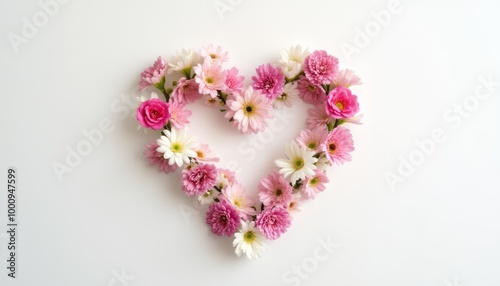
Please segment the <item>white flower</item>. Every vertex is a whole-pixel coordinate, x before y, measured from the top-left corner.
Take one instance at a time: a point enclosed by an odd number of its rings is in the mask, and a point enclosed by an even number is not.
[[[206,47],[203,47],[200,52],[200,54],[204,59],[205,61],[214,62],[214,61],[225,62],[229,59],[227,51],[223,51],[221,47],[219,46],[215,47],[214,45],[210,44]]]
[[[303,52],[301,45],[290,47],[287,51],[286,49],[281,52],[281,60],[278,61],[282,69],[283,74],[288,78],[293,78],[299,74],[302,68],[303,63],[309,52],[306,48]]]
[[[297,98],[299,94],[299,92],[295,84],[293,83],[288,83],[284,85],[283,89],[283,93],[274,99],[273,103],[273,107],[280,109],[281,109],[286,106],[287,107],[291,107],[293,103]]]
[[[326,154],[322,152],[319,157],[317,162],[315,164],[316,168],[317,168],[325,172],[327,169],[327,168],[331,166],[330,160],[324,155]]]
[[[198,202],[202,205],[208,205],[214,202],[214,199],[218,196],[219,192],[214,189],[211,189],[199,196],[198,197]]]
[[[163,132],[165,136],[161,136],[157,141],[158,145],[157,151],[163,154],[164,159],[169,160],[168,163],[170,165],[177,164],[180,168],[183,163],[190,163],[190,157],[197,158],[197,153],[193,150],[197,145],[195,137],[189,135],[186,129],[178,130],[172,127],[171,131],[165,130]]]
[[[286,179],[288,176],[290,181],[293,185],[299,179],[303,180],[307,177],[311,177],[315,174],[314,170],[316,169],[315,163],[317,162],[317,158],[313,157],[316,153],[314,151],[310,151],[306,146],[299,146],[296,142],[292,141],[292,142],[286,145],[286,153],[287,159],[281,159],[275,160],[275,164],[280,168],[279,173],[284,175]]]
[[[172,57],[169,63],[169,65],[172,69],[173,70],[178,71],[183,73],[187,76],[188,71],[190,73],[192,67],[196,64],[200,62],[201,62],[202,58],[198,53],[191,49],[187,50],[183,49],[181,51],[177,51],[175,56]]]
[[[245,253],[248,259],[255,259],[261,257],[261,252],[265,250],[266,246],[264,243],[264,238],[262,234],[258,230],[255,226],[255,221],[241,221],[242,226],[239,232],[235,233],[235,238],[233,241],[233,246],[237,248],[235,248],[235,253],[239,256],[244,253]]]

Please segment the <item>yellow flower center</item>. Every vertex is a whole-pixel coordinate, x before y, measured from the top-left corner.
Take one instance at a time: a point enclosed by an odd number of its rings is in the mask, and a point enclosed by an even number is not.
[[[200,158],[204,158],[204,154],[201,150],[197,150],[196,153],[197,153],[197,157]]]
[[[244,236],[244,240],[247,242],[251,242],[256,238],[255,234],[251,231],[249,231],[245,233]]]
[[[317,146],[315,142],[311,142],[306,146],[310,149],[315,149]]]
[[[302,158],[298,157],[299,158],[295,158],[294,162],[293,160],[293,165],[295,169],[295,170],[299,170],[300,169],[304,166],[304,160]]]
[[[182,145],[178,143],[173,143],[171,147],[171,149],[174,153],[178,153],[182,151]]]
[[[255,106],[251,105],[245,105],[243,108],[244,114],[247,116],[252,116],[255,112]]]
[[[336,102],[335,105],[341,110],[343,110],[344,106],[342,103],[343,102]]]
[[[312,186],[314,186],[318,184],[319,183],[319,179],[316,177],[315,177],[309,181],[309,184]]]
[[[205,80],[206,83],[211,84],[213,83],[213,78],[209,77],[208,76]]]

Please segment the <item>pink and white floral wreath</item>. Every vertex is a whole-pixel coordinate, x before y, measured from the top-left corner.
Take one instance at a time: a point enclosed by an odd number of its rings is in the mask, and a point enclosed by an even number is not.
[[[313,198],[326,189],[325,184],[329,182],[325,169],[334,163],[341,164],[351,160],[350,152],[354,150],[352,135],[349,130],[341,125],[348,123],[360,124],[359,105],[356,97],[348,87],[362,83],[350,69],[338,70],[338,59],[321,49],[310,53],[298,46],[283,51],[277,64],[265,64],[258,67],[251,86],[244,88],[243,78],[235,67],[226,70],[222,64],[228,60],[228,54],[219,47],[209,45],[199,51],[185,50],[179,52],[167,63],[161,56],[149,67],[141,73],[140,89],[143,90],[151,86],[156,87],[166,97],[160,100],[154,92],[149,100],[143,98],[135,116],[143,127],[160,130],[162,134],[159,139],[147,145],[145,153],[151,164],[158,165],[163,172],[168,173],[182,167],[182,190],[189,196],[197,196],[199,203],[208,206],[206,221],[213,233],[220,236],[234,237],[233,245],[238,256],[244,253],[250,259],[259,257],[265,248],[265,240],[276,240],[291,226],[291,212],[296,211],[300,201]],[[186,105],[202,97],[209,106],[216,107],[225,113],[226,118],[243,133],[257,133],[265,129],[273,107],[278,108],[290,107],[297,96],[314,107],[308,110],[307,128],[301,131],[297,139],[287,144],[285,149],[286,159],[274,160],[278,170],[274,170],[258,183],[259,204],[255,204],[236,180],[233,171],[216,167],[213,163],[220,160],[212,155],[208,144],[199,144],[186,128],[191,111],[184,109]],[[165,81],[165,74],[176,73],[180,78],[170,84]]]

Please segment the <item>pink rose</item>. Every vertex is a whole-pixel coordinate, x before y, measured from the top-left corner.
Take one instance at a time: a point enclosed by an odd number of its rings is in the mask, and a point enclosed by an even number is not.
[[[150,128],[156,130],[161,129],[166,123],[170,117],[169,109],[169,105],[165,102],[157,98],[153,98],[153,99],[145,101],[140,105],[137,111],[136,116],[137,119],[143,127]]]
[[[349,118],[355,115],[359,110],[359,105],[357,101],[357,96],[352,94],[350,90],[342,86],[338,86],[328,94],[326,105],[326,111],[329,116],[336,119]]]

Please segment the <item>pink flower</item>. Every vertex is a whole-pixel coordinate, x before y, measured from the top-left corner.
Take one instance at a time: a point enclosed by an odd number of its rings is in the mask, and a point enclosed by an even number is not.
[[[338,72],[335,77],[333,81],[333,83],[337,86],[343,86],[347,88],[348,88],[353,85],[357,85],[362,84],[361,80],[353,71],[349,69],[345,69]]]
[[[224,200],[234,207],[234,208],[238,210],[240,214],[245,220],[249,218],[249,216],[255,215],[255,210],[253,207],[253,200],[245,192],[243,188],[239,183],[233,183],[228,186],[222,190],[220,198]]]
[[[203,60],[211,62],[218,61],[221,63],[226,61],[229,59],[227,51],[223,51],[221,46],[217,46],[216,48],[213,44],[209,44],[207,47],[203,47],[200,52],[200,55],[205,59]]]
[[[156,130],[163,128],[166,123],[170,117],[169,109],[169,105],[165,102],[156,98],[154,98],[149,100],[142,102],[137,110],[136,117],[139,122],[143,127],[150,128]]]
[[[197,148],[195,148],[195,152],[197,153],[197,160],[201,162],[218,162],[219,160],[220,159],[214,156],[213,156],[212,152],[208,144],[199,144]]]
[[[354,145],[351,133],[348,129],[341,126],[338,126],[332,130],[327,139],[323,145],[323,150],[331,163],[335,163],[340,164],[351,160],[351,156],[349,153],[354,150]]]
[[[199,64],[193,68],[196,74],[195,80],[199,85],[199,93],[204,94],[209,94],[213,98],[217,97],[217,90],[225,90],[226,71],[223,71],[220,62],[215,62],[211,63],[206,60],[203,65]]]
[[[307,78],[313,85],[330,84],[333,80],[335,76],[338,71],[338,59],[332,56],[327,54],[327,52],[323,50],[318,50],[320,51],[315,51],[306,57],[304,63],[304,71]]]
[[[267,177],[261,180],[258,186],[259,191],[258,195],[261,202],[266,206],[277,206],[288,207],[292,199],[292,188],[288,181],[280,174],[274,169]]]
[[[196,166],[187,168],[182,171],[182,188],[184,192],[188,195],[201,195],[211,188],[216,184],[217,172],[215,166],[211,164],[203,164],[203,163]]]
[[[324,90],[321,86],[312,84],[306,77],[300,77],[300,78],[297,83],[297,88],[299,92],[299,96],[304,102],[312,104],[318,104],[323,103],[326,99],[326,94]]]
[[[264,95],[269,99],[273,99],[282,94],[283,90],[283,86],[285,83],[285,77],[281,71],[281,69],[277,67],[274,67],[270,64],[268,64],[259,66],[256,70],[258,76],[252,76],[253,84],[253,88],[258,91]]]
[[[243,96],[239,93],[235,93],[228,98],[227,102],[228,110],[224,117],[228,118],[232,118],[234,123],[242,133],[257,133],[264,130],[267,125],[266,120],[272,116],[271,113],[272,107],[270,101],[264,96],[254,91],[252,87],[250,86],[245,90]]]
[[[325,141],[328,135],[328,133],[326,129],[322,128],[317,128],[312,130],[306,129],[302,130],[300,133],[299,137],[297,138],[297,142],[301,145],[305,146],[309,149],[316,152],[320,152],[321,150],[322,145]]]
[[[237,210],[231,205],[225,201],[219,201],[221,202],[216,202],[210,205],[208,209],[206,219],[206,223],[210,226],[212,233],[220,236],[225,235],[229,237],[233,235],[238,230],[241,225],[240,218]]]
[[[159,146],[156,142],[156,140],[155,139],[151,144],[147,144],[146,147],[146,151],[145,149],[144,154],[148,159],[150,164],[153,165],[159,165],[161,170],[166,173],[168,174],[168,173],[176,171],[177,167],[179,167],[175,164],[171,165],[168,164],[168,160],[164,159],[163,153],[161,153],[156,150]]]
[[[234,92],[239,92],[242,90],[243,86],[244,76],[238,75],[238,71],[239,72],[237,68],[234,67],[227,71],[226,81],[225,82],[226,88],[223,92],[230,94]]]
[[[342,86],[338,86],[328,94],[326,105],[326,111],[332,118],[339,119],[348,118],[354,116],[359,110],[359,105],[357,101],[357,96],[353,95],[350,90]]]
[[[303,186],[302,191],[306,194],[308,198],[315,198],[316,195],[321,192],[325,190],[326,188],[325,184],[329,182],[328,178],[322,170],[317,169],[315,170],[315,174],[312,178],[307,178]]]
[[[314,107],[315,108],[308,109],[308,115],[309,115],[306,121],[307,128],[312,130],[318,128],[324,129],[327,130],[327,124],[332,120],[328,114],[327,115],[325,107],[323,104],[319,104]]]
[[[290,220],[291,220],[289,213],[285,208],[279,207],[275,207],[270,209],[265,209],[262,213],[258,215],[256,221],[256,225],[260,232],[264,234],[267,239],[274,240],[280,237],[288,228],[291,224]]]
[[[171,95],[173,101],[180,103],[190,103],[195,101],[203,96],[199,92],[199,87],[195,80],[193,79],[188,80],[183,76],[177,83]]]
[[[190,123],[188,119],[191,115],[192,113],[190,110],[184,109],[185,105],[184,103],[174,102],[173,102],[169,105],[170,115],[171,113],[170,121],[173,126],[178,129],[183,129],[186,125]]]
[[[159,83],[163,80],[166,71],[167,71],[168,67],[165,61],[160,57],[158,57],[156,61],[155,61],[153,65],[145,69],[141,74],[140,86],[140,90],[143,90],[152,85],[155,85]]]
[[[230,170],[221,168],[218,168],[217,171],[218,175],[217,180],[217,186],[221,189],[222,189],[236,182],[234,172]]]

